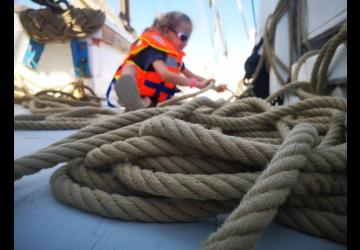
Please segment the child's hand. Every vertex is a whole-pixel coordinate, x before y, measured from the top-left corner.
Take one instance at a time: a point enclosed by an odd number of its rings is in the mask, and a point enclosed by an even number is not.
[[[223,92],[227,89],[227,85],[225,84],[222,84],[215,86],[214,90],[218,92]]]

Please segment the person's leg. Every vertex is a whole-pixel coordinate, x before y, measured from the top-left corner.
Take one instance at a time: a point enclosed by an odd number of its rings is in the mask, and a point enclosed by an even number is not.
[[[144,96],[146,97],[142,97],[142,101],[145,107],[149,107],[151,105],[151,101],[150,97]]]
[[[136,75],[136,71],[134,66],[130,64],[125,64],[122,72],[123,74],[127,74],[131,75],[135,77]]]
[[[135,78],[136,74],[136,70],[135,69],[132,65],[126,64],[124,67],[122,74],[118,81],[116,82],[115,87],[115,91],[118,98],[118,100],[119,104],[125,107],[126,111],[130,111],[140,109],[146,107],[143,103],[138,90]]]

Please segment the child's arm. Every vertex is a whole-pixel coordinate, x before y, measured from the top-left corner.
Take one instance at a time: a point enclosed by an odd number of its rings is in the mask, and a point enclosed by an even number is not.
[[[197,75],[186,68],[185,67],[182,71],[182,72],[186,77],[190,78],[194,78],[199,81],[203,81],[206,80],[206,79],[198,75]]]
[[[159,74],[164,81],[173,83],[177,85],[186,86],[191,86],[192,81],[188,78],[176,73],[172,72],[168,70],[164,61],[160,60],[155,60],[152,64],[154,68]],[[194,77],[196,81],[195,83],[195,87],[200,88],[202,88],[206,86],[211,79],[198,78]]]
[[[199,81],[203,81],[207,80],[208,82],[212,79],[208,79],[208,80],[202,77],[195,74],[186,68],[185,67],[182,71],[182,73],[186,76],[190,78],[194,78]],[[227,89],[227,85],[225,84],[221,84],[217,86],[216,85],[215,90],[218,92],[222,92],[226,90]]]

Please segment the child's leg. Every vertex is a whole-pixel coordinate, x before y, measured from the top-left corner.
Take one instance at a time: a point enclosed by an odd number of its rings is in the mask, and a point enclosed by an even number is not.
[[[145,107],[149,107],[151,105],[151,101],[150,97],[144,96],[146,97],[142,97],[142,101]]]
[[[121,76],[115,85],[115,91],[117,95],[119,104],[125,107],[126,111],[130,111],[140,109],[145,107],[140,96],[137,86],[135,78],[136,74],[135,68],[131,65],[127,64],[123,66],[125,67]]]
[[[133,76],[134,78],[136,75],[136,71],[134,66],[130,64],[125,64],[123,69],[122,74],[128,74]]]

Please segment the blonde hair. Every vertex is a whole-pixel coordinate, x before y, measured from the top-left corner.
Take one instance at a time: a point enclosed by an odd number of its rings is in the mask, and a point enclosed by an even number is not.
[[[175,29],[182,23],[187,23],[191,25],[192,27],[192,22],[190,18],[186,14],[176,11],[172,11],[164,14],[158,15],[154,21],[151,27],[147,28],[146,31],[155,30],[162,34],[165,32],[166,28]]]

